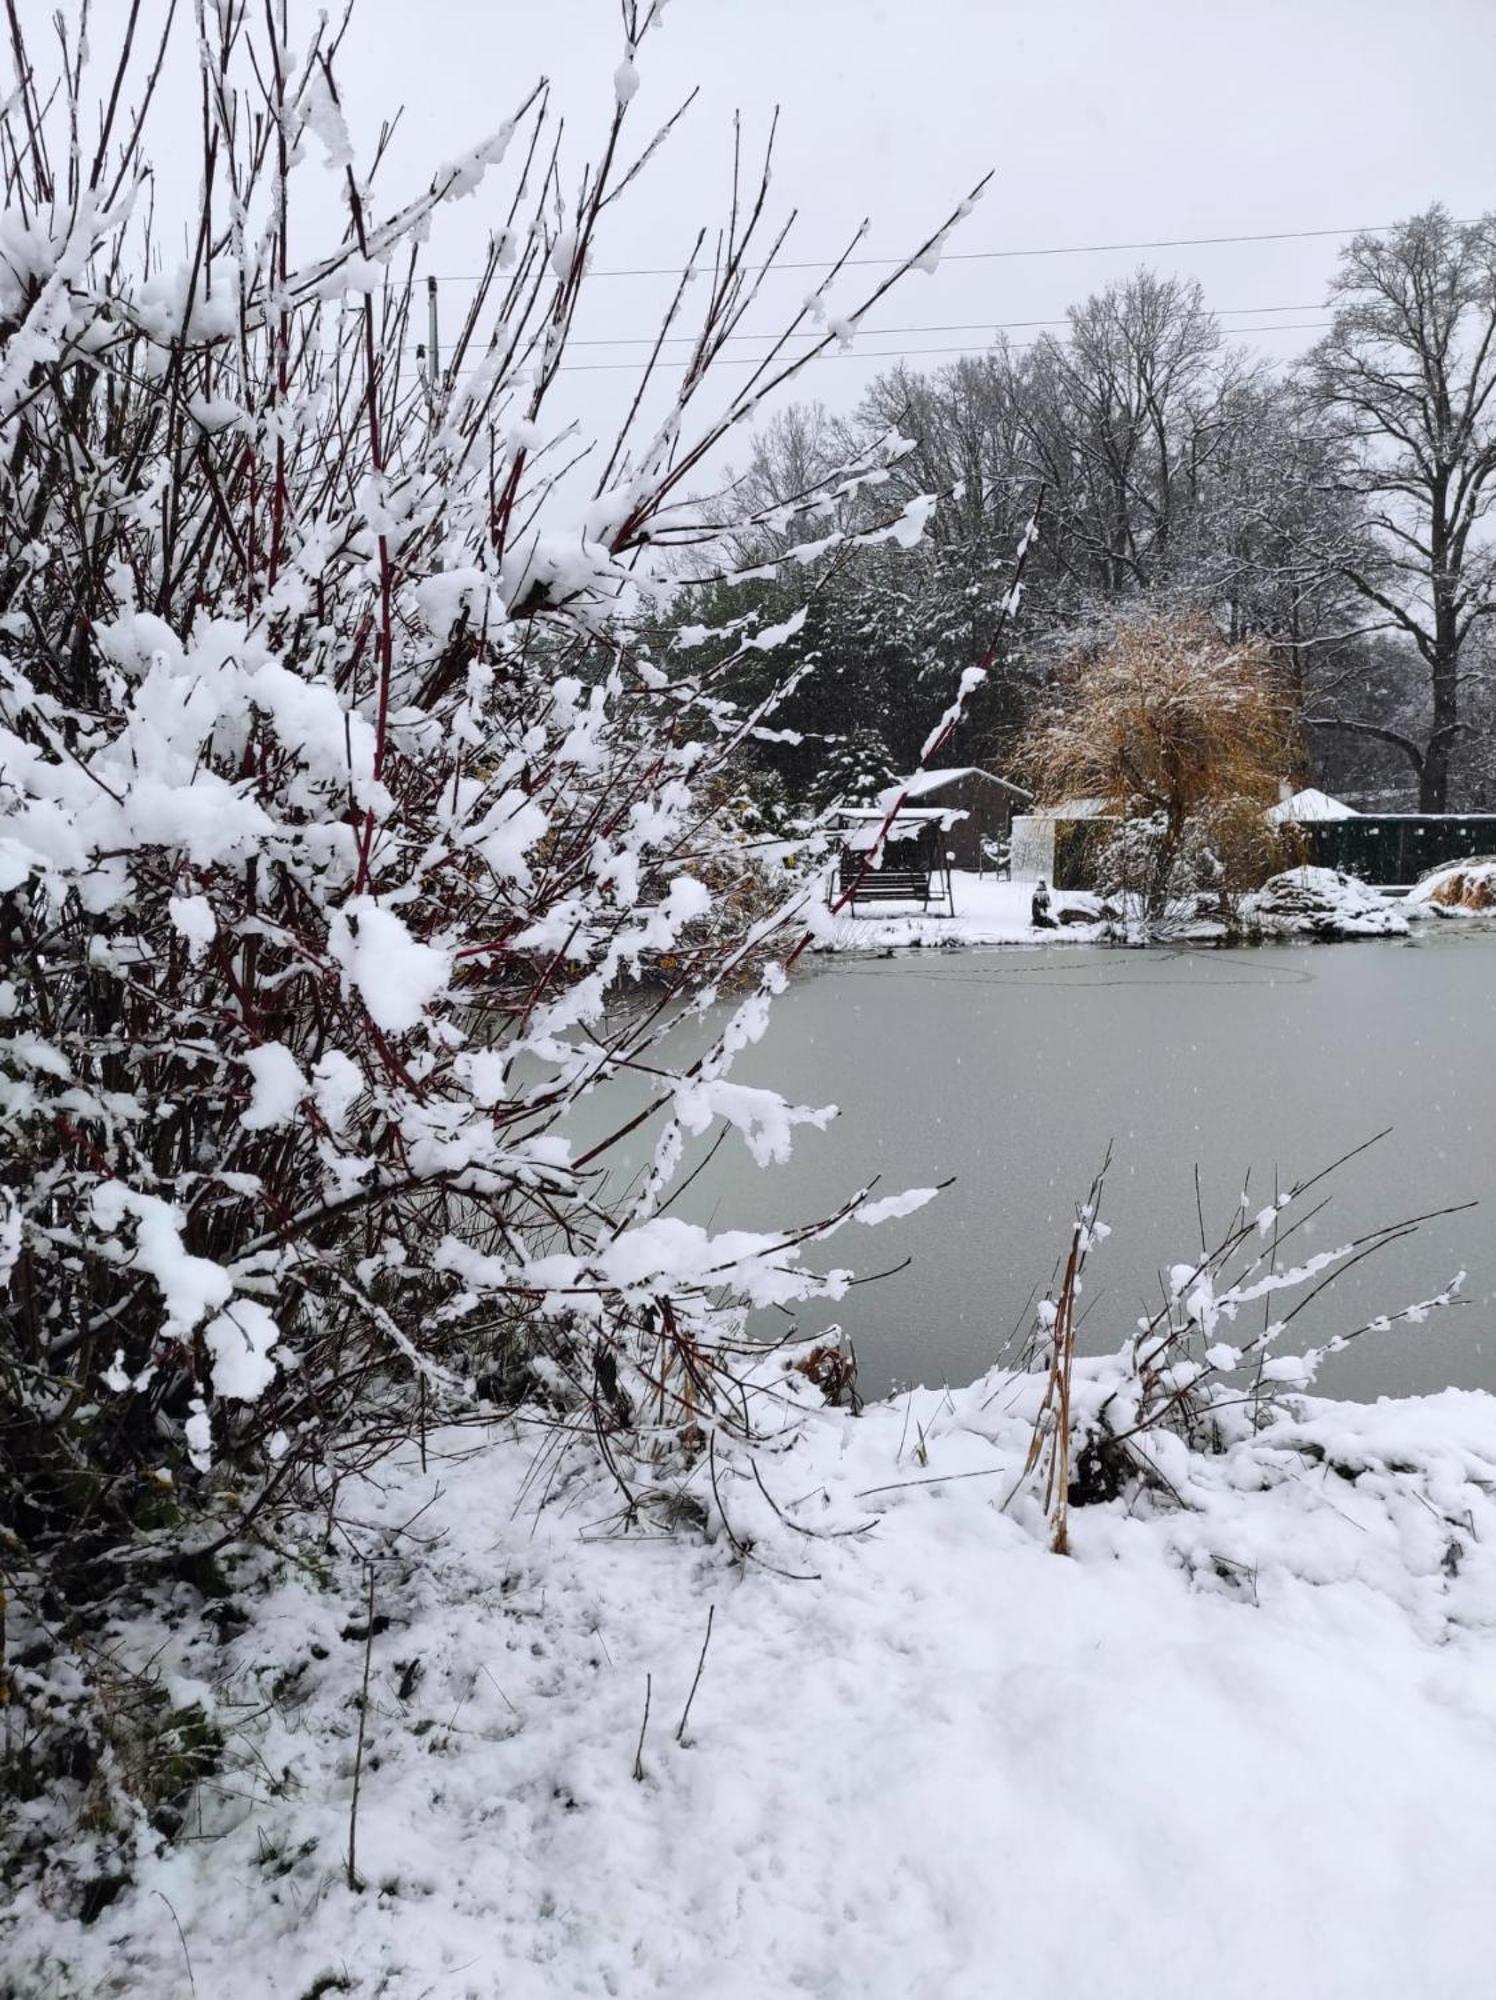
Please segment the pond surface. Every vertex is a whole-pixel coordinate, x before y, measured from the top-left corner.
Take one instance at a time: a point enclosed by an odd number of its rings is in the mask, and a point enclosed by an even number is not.
[[[883,1194],[956,1176],[956,1184],[922,1212],[872,1231],[849,1228],[823,1249],[824,1261],[871,1271],[909,1257],[912,1266],[803,1316],[806,1331],[837,1320],[854,1336],[865,1395],[916,1381],[967,1380],[992,1363],[1049,1279],[1081,1199],[1110,1144],[1113,1157],[1101,1208],[1114,1233],[1090,1261],[1082,1349],[1113,1348],[1160,1298],[1159,1271],[1199,1255],[1195,1166],[1211,1241],[1229,1219],[1249,1173],[1252,1213],[1274,1193],[1390,1126],[1391,1134],[1331,1178],[1331,1207],[1297,1239],[1310,1254],[1397,1219],[1476,1198],[1479,1208],[1432,1222],[1347,1274],[1295,1323],[1293,1348],[1435,1293],[1465,1268],[1464,1308],[1363,1339],[1324,1367],[1320,1388],[1357,1397],[1459,1386],[1496,1388],[1496,932],[1447,923],[1406,941],[1146,953],[1059,947],[844,960],[812,967],[777,1004],[770,1033],[732,1072],[804,1102],[844,1107],[828,1132],[800,1131],[791,1163],[762,1171],[730,1137],[675,1211],[720,1226],[771,1228],[821,1215],[876,1175]]]

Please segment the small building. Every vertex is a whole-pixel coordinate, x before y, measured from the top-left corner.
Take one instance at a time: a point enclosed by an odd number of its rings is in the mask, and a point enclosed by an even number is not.
[[[900,794],[911,804],[938,801],[943,808],[957,815],[948,829],[947,856],[950,867],[979,874],[996,866],[996,852],[1009,844],[1015,810],[1031,801],[1031,793],[979,766],[926,769],[896,782],[882,795],[889,804]]]
[[[1088,890],[1094,887],[1098,853],[1120,821],[1110,810],[1106,801],[1094,798],[1076,798],[1012,819],[1010,875],[1014,881],[1045,882],[1060,890]]]
[[[1343,821],[1360,817],[1356,809],[1312,786],[1294,793],[1285,782],[1279,802],[1267,810],[1266,819],[1274,826],[1295,826]]]

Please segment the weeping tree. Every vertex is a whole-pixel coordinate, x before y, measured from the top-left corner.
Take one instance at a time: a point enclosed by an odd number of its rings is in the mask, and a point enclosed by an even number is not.
[[[1262,878],[1270,857],[1264,810],[1276,797],[1279,777],[1292,766],[1292,717],[1271,652],[1262,642],[1230,642],[1202,617],[1129,621],[1106,642],[1073,655],[1061,668],[1055,705],[1031,728],[1024,761],[1041,798],[1053,802],[1076,797],[1094,798],[1128,826],[1113,852],[1121,877],[1116,886],[1137,894],[1145,922],[1156,923],[1185,889],[1209,885],[1229,894]]]

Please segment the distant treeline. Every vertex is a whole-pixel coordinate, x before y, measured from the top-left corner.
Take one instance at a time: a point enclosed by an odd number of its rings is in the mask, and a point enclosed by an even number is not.
[[[1490,639],[1494,553],[1485,521],[1496,489],[1496,216],[1461,225],[1435,207],[1389,231],[1355,238],[1342,252],[1328,333],[1285,375],[1224,338],[1195,281],[1140,271],[1071,309],[1066,336],[1010,345],[923,374],[903,364],[880,378],[850,417],[808,403],[787,407],[759,432],[740,493],[762,524],[734,541],[727,565],[688,580],[657,637],[667,645],[676,626],[773,626],[814,586],[810,615],[788,644],[731,669],[736,697],[766,693],[789,659],[810,667],[755,752],[766,793],[796,806],[873,789],[912,764],[960,669],[985,655],[1025,525],[1038,505],[1038,539],[1027,565],[1023,608],[964,724],[958,757],[1003,768],[1068,656],[1139,616],[1203,611],[1227,637],[1263,639],[1273,650],[1299,719],[1301,777],[1369,801],[1435,811],[1496,801],[1496,658]],[[772,578],[732,578],[816,534],[875,528],[920,494],[941,496],[923,541],[836,547]],[[885,480],[827,496],[841,468],[897,434],[911,443]],[[726,637],[701,645],[703,669],[737,649]]]

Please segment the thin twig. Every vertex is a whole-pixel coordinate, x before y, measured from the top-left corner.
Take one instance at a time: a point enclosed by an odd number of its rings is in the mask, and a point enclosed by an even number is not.
[[[694,1677],[675,1736],[678,1744],[684,1744],[684,1735],[689,1715],[702,1675],[712,1632],[715,1605],[709,1605],[704,1638]]]
[[[183,1953],[190,1988],[193,1994],[197,1992],[190,1955],[184,1931],[174,1906],[158,1887],[152,1891],[166,1906],[171,1916],[178,1935]]]
[[[351,1802],[347,1864],[347,1883],[350,1891],[356,1891],[360,1886],[356,1868],[356,1835],[362,1764],[366,1734],[374,1625],[374,1566],[371,1560],[367,1566],[367,1589],[365,1646]]]
[[[652,1677],[646,1673],[646,1688],[643,1714],[632,1774],[635,1782],[643,1782],[645,1775],[642,1756],[650,1712],[652,1687]]]

